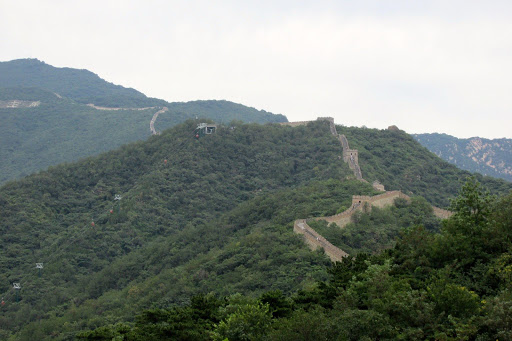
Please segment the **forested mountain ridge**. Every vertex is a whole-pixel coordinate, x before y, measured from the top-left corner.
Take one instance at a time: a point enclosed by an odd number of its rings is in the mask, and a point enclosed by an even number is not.
[[[445,134],[432,133],[434,134],[412,134],[413,137],[424,146],[441,158],[461,168],[466,170],[500,178],[512,181],[512,140],[504,138],[500,139],[487,139],[478,137],[474,137],[466,139],[461,139]]]
[[[462,170],[438,157],[422,146],[410,135],[400,130],[384,130],[337,126],[338,133],[344,134],[350,143],[350,147],[359,150],[359,163],[365,179],[371,182],[378,180],[389,190],[401,190],[408,195],[421,195],[432,204],[441,208],[449,207],[449,198],[455,196],[461,185],[461,179],[473,175],[468,171]],[[506,193],[512,184],[505,181],[475,174],[478,181],[495,193]],[[440,195],[441,191],[446,194]]]
[[[320,252],[310,252],[299,237],[292,233],[293,221],[298,218],[327,216],[349,207],[353,194],[368,195],[375,193],[370,185],[356,180],[354,174],[340,158],[342,152],[340,144],[332,135],[326,122],[315,122],[302,127],[291,127],[235,123],[229,126],[220,126],[217,133],[198,139],[193,136],[195,121],[187,122],[141,142],[72,164],[53,167],[48,170],[0,187],[0,242],[3,246],[0,263],[5,271],[0,274],[0,291],[6,302],[0,311],[1,337],[28,340],[51,338],[72,339],[78,331],[133,319],[140,311],[153,307],[167,308],[188,303],[194,294],[212,292],[220,296],[240,292],[254,297],[270,289],[291,293],[327,278],[328,259]],[[405,134],[355,128],[339,127],[347,136],[352,146],[359,143],[361,171],[368,167],[368,176],[379,178],[391,190],[395,183],[422,195],[422,189],[434,202],[454,196],[467,174],[442,161],[431,165],[437,176],[416,179],[417,185],[410,187],[404,174],[414,172],[417,162],[429,167],[430,159],[413,158],[424,149]],[[406,155],[407,167],[399,162],[394,177],[378,166],[387,160],[386,156],[364,144],[380,143],[383,149],[393,148],[397,154]],[[422,206],[402,204],[399,211],[404,228],[423,219],[403,219]],[[510,183],[489,178],[482,178],[485,184],[499,194],[510,190]],[[351,245],[353,252],[371,245],[358,245],[358,230],[354,228],[349,236],[343,236],[342,242]],[[439,187],[436,196],[432,189],[446,176],[456,185]],[[16,302],[12,283],[21,283],[20,301]],[[36,262],[45,264],[40,278],[37,273]]]
[[[155,121],[156,131],[161,131],[191,118],[208,118],[220,123],[227,123],[233,120],[261,123],[286,121],[286,117],[226,101],[201,101],[168,103],[162,100],[148,98],[140,92],[108,83],[89,71],[66,68],[56,68],[34,59],[0,62],[0,160],[0,183],[24,176],[58,163],[75,161],[81,158],[114,149],[126,143],[146,139],[151,135],[150,123],[154,114],[164,107],[169,109]]]
[[[124,87],[110,83],[102,79],[97,75],[87,70],[81,70],[70,68],[57,68],[36,59],[21,59],[5,62],[0,62],[0,88],[35,88],[44,89],[56,93],[60,96],[69,98],[79,103],[85,104],[92,103],[99,106],[114,107],[145,107],[163,105],[165,101],[149,98],[142,93],[134,89]]]

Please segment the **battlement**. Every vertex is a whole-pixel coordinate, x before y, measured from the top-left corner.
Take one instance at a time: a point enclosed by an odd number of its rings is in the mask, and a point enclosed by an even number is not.
[[[384,185],[383,185],[377,180],[375,180],[372,184],[372,186],[375,190],[380,191],[385,191],[385,189]]]
[[[299,126],[304,126],[312,122],[316,122],[314,121],[296,121],[294,122],[281,122],[278,124],[285,126],[290,126],[294,127]],[[319,117],[315,120],[318,121],[326,121],[330,123],[330,124],[334,126],[334,118],[330,117]]]
[[[334,118],[332,117],[319,117],[318,116],[317,121],[328,121],[330,123],[334,124]]]
[[[296,122],[282,122],[278,123],[279,125],[286,126],[296,127],[297,126],[304,126],[313,121],[298,121]]]
[[[345,149],[344,147],[343,152],[343,158],[344,162],[349,163],[349,167],[352,169],[356,168],[355,167],[355,164],[358,164],[358,150],[352,149]]]
[[[341,261],[343,257],[349,256],[348,254],[342,250],[338,248],[332,244],[308,225],[305,219],[300,219],[295,221],[294,226],[294,232],[298,234],[302,234],[305,241],[312,250],[316,250],[318,248],[322,248],[327,256],[334,262]]]
[[[330,223],[334,223],[342,228],[351,222],[352,217],[355,212],[363,210],[371,210],[372,206],[381,208],[392,205],[397,198],[401,198],[410,201],[410,197],[400,191],[391,191],[385,192],[384,186],[379,181],[375,180],[372,185],[375,190],[384,191],[383,193],[374,196],[360,195],[353,195],[352,200],[352,204],[350,208],[338,214],[332,216],[311,218],[315,220],[324,220]],[[323,248],[325,252],[333,262],[339,261],[348,254],[330,243],[307,224],[305,218],[295,221],[294,228],[294,232],[303,235],[305,241],[310,248],[314,250],[319,247]],[[343,161],[347,163],[358,180],[366,182],[363,178],[358,162],[358,150],[350,149],[347,138],[342,134],[337,134],[333,118],[327,117],[320,117],[316,120],[327,120],[330,124],[330,132],[339,139],[343,149]],[[448,218],[454,213],[432,206],[434,215],[442,219]],[[302,125],[306,125],[309,121],[304,122],[294,122],[280,123],[283,125],[295,126]]]

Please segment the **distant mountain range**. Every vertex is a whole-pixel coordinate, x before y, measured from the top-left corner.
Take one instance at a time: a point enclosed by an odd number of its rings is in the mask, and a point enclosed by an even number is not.
[[[8,62],[0,62],[0,161],[0,184],[29,174],[63,162],[69,162],[114,149],[126,143],[147,139],[151,135],[150,122],[155,114],[166,106],[168,110],[159,115],[155,123],[155,130],[160,132],[188,119],[210,119],[219,123],[228,123],[237,120],[249,123],[286,122],[286,117],[227,101],[218,101],[214,100],[170,103],[160,99],[150,98],[138,91],[109,83],[90,71],[67,68],[57,68],[36,59],[22,59]]]
[[[70,68],[57,68],[36,59],[20,59],[7,62],[0,62],[0,87],[5,88],[38,88],[53,92],[60,96],[68,98],[83,104],[93,103],[98,106],[115,107],[143,107],[159,105],[164,105],[166,101],[146,97],[144,94],[134,89],[124,87],[110,83],[102,79],[97,75],[87,70],[82,70]]]
[[[429,150],[445,160],[463,169],[473,172],[477,172],[486,175],[505,179],[512,182],[512,139],[487,139],[478,137],[474,137],[466,139],[461,139],[445,134],[432,133],[434,134],[411,134],[416,140]]]

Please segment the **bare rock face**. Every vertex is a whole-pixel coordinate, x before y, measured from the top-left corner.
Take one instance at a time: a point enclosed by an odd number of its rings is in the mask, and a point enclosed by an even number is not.
[[[387,128],[389,131],[398,131],[400,130],[396,125],[392,125]]]
[[[432,152],[447,161],[463,169],[473,172],[477,172],[486,175],[502,178],[512,182],[512,139],[493,139],[493,140],[477,137],[466,139],[461,139],[445,134],[414,134],[413,137],[420,143]]]

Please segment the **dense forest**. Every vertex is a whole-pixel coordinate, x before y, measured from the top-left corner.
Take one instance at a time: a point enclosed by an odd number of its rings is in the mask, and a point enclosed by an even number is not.
[[[44,89],[58,94],[63,97],[69,98],[79,103],[85,104],[93,103],[99,106],[114,107],[137,107],[160,106],[164,104],[164,101],[147,97],[142,93],[134,89],[124,87],[107,82],[94,73],[87,70],[82,70],[70,68],[57,68],[36,59],[20,59],[7,62],[0,62],[0,88],[35,88]]]
[[[430,203],[440,207],[448,207],[449,199],[454,197],[461,185],[461,179],[474,175],[468,171],[463,171],[438,157],[427,149],[418,144],[409,134],[399,130],[383,130],[353,127],[337,126],[338,133],[346,135],[351,148],[359,150],[359,162],[365,179],[369,181],[379,180],[388,189],[398,189],[409,195],[421,195]],[[504,180],[499,180],[479,174],[474,174],[479,182],[480,182],[493,193],[503,193],[510,189],[512,184]]]
[[[150,135],[149,123],[159,108],[152,108],[141,110],[97,110],[65,98],[59,98],[46,90],[33,89],[5,89],[0,92],[0,100],[12,98],[42,102],[38,107],[9,109],[0,107],[0,157],[3,161],[0,165],[0,183],[27,175],[59,163],[75,161],[82,158],[108,151],[130,142],[147,139]],[[197,101],[185,103],[173,103],[168,105],[169,110],[158,116],[154,127],[159,132],[191,118],[200,117],[208,117],[217,122],[228,123],[232,120],[262,123],[280,121],[279,116],[264,112],[226,101]]]
[[[80,340],[160,340],[174,339],[189,340],[434,340],[512,340],[512,256],[510,252],[512,245],[512,193],[497,200],[485,192],[475,180],[470,179],[452,205],[455,215],[443,222],[440,233],[430,232],[421,225],[403,230],[395,247],[375,254],[360,253],[355,257],[350,256],[328,268],[329,278],[309,288],[287,296],[278,290],[268,291],[256,297],[235,294],[224,296],[210,294],[193,296],[187,305],[165,309],[154,308],[140,312],[132,322],[117,323],[78,334]]]
[[[460,330],[491,335],[498,329],[489,322],[472,322],[481,300],[502,297],[502,281],[479,275],[500,269],[498,262],[508,244],[495,246],[506,231],[499,230],[510,214],[502,207],[511,199],[489,200],[476,188],[485,215],[476,219],[483,224],[478,233],[461,233],[465,219],[473,219],[462,199],[453,200],[453,209],[462,212],[444,224],[432,217],[428,203],[447,207],[450,198],[455,198],[468,174],[431,155],[404,133],[341,127],[353,148],[358,148],[364,178],[380,180],[389,189],[402,189],[415,195],[410,204],[399,201],[392,207],[358,215],[336,242],[356,257],[333,266],[322,251],[310,251],[299,236],[292,233],[294,219],[332,215],[350,205],[352,194],[375,194],[370,184],[358,181],[342,159],[340,142],[330,134],[328,123],[321,121],[294,128],[272,124],[262,125],[237,122],[219,126],[215,134],[196,139],[193,133],[197,123],[192,119],[143,141],[73,163],[60,165],[0,187],[0,222],[1,263],[0,290],[4,303],[0,309],[0,338],[13,340],[74,339],[78,336],[87,339],[154,339],[174,337],[180,339],[299,339],[303,323],[324,336],[339,335],[341,339],[387,338],[431,335],[451,337]],[[506,195],[512,188],[506,181],[479,177],[492,194]],[[435,305],[460,292],[462,303],[471,298],[460,314]],[[408,317],[413,309],[424,310],[425,320],[402,321],[401,303]],[[389,170],[389,147],[398,155],[404,155],[396,169]],[[424,167],[436,175],[415,177],[414,183],[404,174],[415,175]],[[423,321],[433,327],[421,334],[418,330]],[[442,283],[450,283],[450,292],[443,292]],[[375,233],[366,230],[375,221]],[[43,270],[36,269],[36,263],[43,263]],[[13,283],[19,283],[22,289],[13,289]],[[313,333],[301,339],[315,339]],[[470,249],[476,256],[467,258]],[[372,284],[383,283],[376,290]]]
[[[67,97],[59,97],[51,91],[38,88],[2,88],[0,80],[0,101],[20,100],[41,102],[37,107],[23,108],[0,108],[0,184],[64,162],[70,162],[117,148],[126,143],[147,139],[151,134],[149,126],[153,116],[162,107],[150,107],[143,110],[134,108],[123,110],[98,110]],[[191,118],[208,118],[220,123],[228,123],[234,120],[259,123],[287,121],[285,117],[226,101],[197,101],[182,103],[167,103],[162,101],[151,105],[165,105],[169,110],[159,115],[155,123],[155,129],[159,132]],[[128,107],[134,103],[125,103]]]

